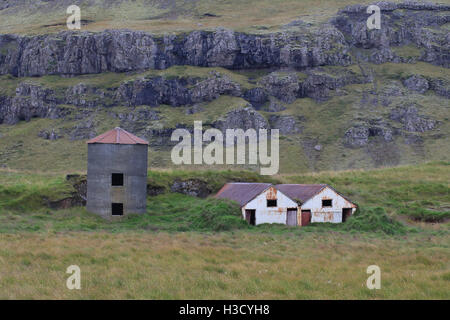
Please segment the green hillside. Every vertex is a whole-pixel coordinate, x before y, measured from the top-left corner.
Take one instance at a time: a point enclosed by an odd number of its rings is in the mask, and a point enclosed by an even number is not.
[[[275,116],[292,116],[301,132],[282,134],[280,141],[280,173],[289,173],[328,170],[338,170],[411,164],[434,160],[449,160],[450,151],[447,137],[450,133],[448,99],[430,90],[423,94],[411,93],[402,87],[401,82],[412,75],[420,75],[428,79],[449,78],[448,69],[419,62],[413,64],[392,64],[370,65],[375,74],[377,89],[373,83],[345,85],[325,101],[316,101],[310,98],[300,98],[289,104],[283,103],[285,110],[276,112],[267,112],[268,102],[257,110],[265,119]],[[124,129],[151,139],[159,139],[153,134],[145,135],[150,130],[175,129],[178,124],[192,127],[194,120],[202,120],[205,128],[232,109],[245,106],[249,103],[239,97],[222,95],[213,101],[199,103],[200,111],[193,114],[186,114],[186,107],[176,107],[164,105],[153,107],[145,106],[129,107],[125,105],[99,106],[87,109],[69,105],[58,105],[67,115],[62,119],[33,119],[29,122],[21,121],[14,125],[0,125],[0,165],[13,169],[21,169],[45,171],[85,171],[87,155],[86,138],[74,140],[71,135],[74,130],[88,120],[94,124],[92,135],[100,134],[116,126],[124,126],[117,114],[131,114],[137,111],[150,110],[158,115],[159,119],[136,121],[140,123]],[[211,71],[215,71],[228,77],[243,89],[252,89],[270,71],[233,71],[220,68],[204,68],[185,66],[176,66],[162,71],[152,70],[142,73],[110,73],[63,78],[59,76],[45,76],[37,78],[15,78],[8,76],[1,76],[2,92],[12,96],[16,86],[22,83],[34,84],[53,91],[57,97],[63,97],[67,90],[80,83],[106,92],[115,90],[124,82],[145,77],[162,76],[168,78],[199,77],[207,78]],[[377,136],[369,137],[369,145],[359,148],[349,148],[344,145],[346,130],[358,123],[383,120],[384,125],[401,130],[402,124],[389,118],[390,110],[410,103],[418,105],[420,115],[438,120],[437,129],[421,133],[407,133],[394,136],[394,140],[387,143]],[[149,168],[183,168],[173,165],[170,159],[171,146],[157,142],[149,144]],[[400,96],[389,96],[391,103],[389,107],[363,102],[364,96],[373,89],[381,99],[392,87],[404,91]],[[62,138],[52,141],[37,136],[41,131],[54,129]],[[346,70],[340,67],[322,67],[323,72],[330,75]],[[82,99],[98,101],[97,93],[86,93]],[[350,69],[357,76],[362,72],[354,66]],[[204,167],[191,165],[184,169],[200,169]],[[410,137],[419,137],[416,143],[408,142]],[[219,169],[230,168],[224,165],[210,167]],[[320,151],[314,149],[315,144],[322,146]],[[307,77],[303,72],[297,72],[300,77]],[[103,98],[102,105],[108,101]]]
[[[299,18],[313,24],[324,21],[336,13],[338,9],[348,5],[367,2],[355,0],[336,1],[330,0],[255,0],[243,1],[231,0],[221,1],[201,0],[175,1],[153,0],[109,0],[45,1],[22,0],[18,1],[7,1],[10,6],[0,11],[0,33],[21,33],[30,34],[58,32],[66,29],[66,22],[68,15],[65,11],[69,5],[75,4],[80,7],[83,21],[83,29],[91,31],[125,28],[129,29],[150,31],[155,33],[211,29],[220,26],[246,31],[258,32],[277,31],[289,21]]]

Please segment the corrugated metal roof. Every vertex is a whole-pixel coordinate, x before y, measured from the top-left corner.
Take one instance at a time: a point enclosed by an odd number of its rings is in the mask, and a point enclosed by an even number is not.
[[[299,200],[304,203],[319,192],[328,185],[324,184],[280,184],[275,186],[276,190],[277,189],[289,197],[294,200]]]
[[[117,126],[116,128],[87,141],[88,144],[94,143],[113,144],[143,144],[148,145],[148,142],[146,140],[139,138],[132,134]]]
[[[243,206],[260,194],[271,186],[273,184],[267,183],[227,183],[222,187],[216,195],[215,198],[229,199],[238,202],[242,206]]]

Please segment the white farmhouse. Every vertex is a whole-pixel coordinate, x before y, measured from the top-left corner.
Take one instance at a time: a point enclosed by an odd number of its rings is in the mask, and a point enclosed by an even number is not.
[[[299,204],[301,215],[301,225],[306,225],[312,222],[327,222],[338,223],[345,222],[348,217],[356,211],[357,206],[330,186],[326,184],[282,184],[280,185],[276,185],[276,188],[288,196]]]
[[[217,198],[226,198],[238,202],[241,207],[243,217],[249,224],[256,225],[266,223],[275,223],[293,225],[298,225],[297,215],[298,207],[297,203],[279,191],[272,185],[268,183],[226,183],[216,195]]]
[[[356,205],[352,203],[329,186],[324,184],[309,185],[299,184],[286,184],[274,186],[268,183],[239,183],[228,183],[223,186],[221,190],[216,194],[216,198],[230,199],[240,204],[243,218],[250,224],[255,225],[266,223],[276,223],[297,226],[307,225],[311,222],[332,222],[337,223],[344,222],[349,215],[353,214],[356,209]]]

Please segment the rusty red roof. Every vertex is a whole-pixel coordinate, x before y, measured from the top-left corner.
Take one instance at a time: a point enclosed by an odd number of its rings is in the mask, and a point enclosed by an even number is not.
[[[241,207],[246,204],[271,186],[273,184],[267,183],[249,183],[239,182],[237,183],[228,183],[223,186],[215,196],[217,198],[225,199],[229,199],[235,201],[239,203]]]
[[[303,204],[312,197],[318,193],[325,187],[328,186],[325,184],[280,184],[275,186],[276,190],[277,189],[289,197],[294,200],[300,200]]]
[[[96,143],[111,144],[143,144],[148,145],[148,142],[146,140],[139,138],[123,129],[117,126],[116,128],[87,141],[88,144]]]

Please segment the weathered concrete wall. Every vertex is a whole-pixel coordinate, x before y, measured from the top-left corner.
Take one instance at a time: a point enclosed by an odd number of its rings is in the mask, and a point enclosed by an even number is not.
[[[348,201],[329,187],[325,187],[322,191],[308,200],[301,206],[301,210],[311,210],[311,222],[323,222],[342,223],[342,208],[352,208],[352,215],[356,209],[355,205]],[[322,200],[327,199],[332,199],[332,207],[322,207]]]
[[[87,210],[100,215],[105,218],[111,218],[111,204],[114,202],[123,203],[124,209],[123,215],[134,213],[144,213],[146,209],[147,162],[148,154],[148,145],[101,144],[88,144],[88,164],[87,187]],[[112,186],[112,173],[124,173],[124,182],[123,186]]]
[[[297,208],[297,203],[292,200],[281,192],[274,188],[275,187],[271,187],[252,200],[246,205],[242,207],[242,213],[245,220],[245,209],[256,209],[255,216],[256,220],[255,223],[256,225],[266,223],[273,223],[286,224],[286,217],[288,208]],[[267,199],[272,200],[277,200],[277,207],[267,207]]]

